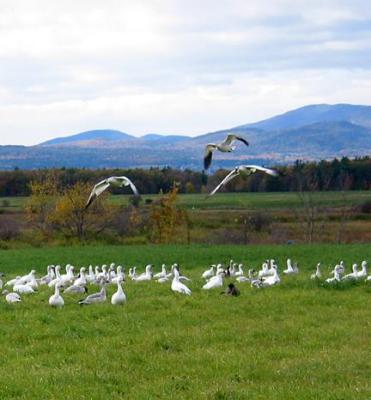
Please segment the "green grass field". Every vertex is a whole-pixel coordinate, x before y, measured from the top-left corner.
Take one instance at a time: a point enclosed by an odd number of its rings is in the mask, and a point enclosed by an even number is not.
[[[8,305],[2,298],[0,302],[1,365],[0,370],[0,399],[234,399],[363,399],[371,399],[371,364],[370,351],[371,321],[371,286],[364,283],[342,285],[336,288],[327,288],[308,279],[318,261],[322,262],[324,274],[342,258],[348,267],[352,262],[371,259],[371,247],[366,245],[314,246],[90,246],[8,250],[0,252],[0,269],[10,277],[35,269],[42,274],[47,264],[72,263],[76,266],[117,262],[129,266],[136,265],[142,270],[145,264],[151,262],[159,269],[160,263],[179,262],[183,273],[191,278],[192,297],[186,297],[172,293],[169,284],[125,282],[128,304],[120,308],[105,304],[80,307],[77,303],[79,296],[65,296],[65,307],[59,310],[51,309],[48,304],[51,289],[42,289],[38,294],[25,296],[22,304]],[[241,297],[229,298],[220,295],[220,290],[203,291],[200,274],[211,262],[227,262],[230,258],[256,268],[267,257],[276,259],[282,269],[287,256],[298,261],[301,272],[297,277],[282,277],[281,286],[262,290],[252,290],[248,284],[239,284]],[[109,288],[110,296],[115,289]]]
[[[296,192],[268,192],[266,193],[219,193],[207,199],[205,194],[182,194],[178,195],[178,204],[187,208],[206,209],[255,209],[284,208],[301,207],[301,200]],[[371,194],[367,191],[354,191],[342,192],[331,191],[327,192],[314,192],[313,195],[314,200],[319,206],[328,205],[332,207],[344,205],[356,205],[371,199]],[[18,209],[22,207],[28,197],[0,197],[0,209]],[[112,195],[108,197],[110,202],[117,205],[128,205],[130,195]],[[142,195],[143,199],[156,199],[159,195]],[[4,208],[4,201],[9,202],[8,206]]]

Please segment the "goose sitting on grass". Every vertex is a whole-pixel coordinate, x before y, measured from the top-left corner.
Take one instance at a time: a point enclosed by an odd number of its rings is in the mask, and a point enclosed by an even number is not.
[[[212,277],[212,278],[208,280],[206,284],[204,284],[202,288],[206,290],[217,288],[223,286],[223,276],[225,275],[223,271],[221,271],[217,273],[218,274]]]
[[[6,302],[10,304],[12,303],[16,303],[21,302],[21,298],[19,294],[14,292],[10,292],[12,293],[7,293],[5,297]]]
[[[341,280],[356,280],[358,275],[358,266],[357,264],[353,264],[352,267],[352,273],[350,273],[342,277]]]
[[[299,272],[297,265],[294,265],[293,267],[291,259],[287,259],[287,269],[282,272],[287,275],[296,274]]]
[[[94,293],[90,295],[89,295],[84,299],[79,301],[79,304],[82,305],[87,305],[95,303],[102,303],[106,301],[106,289],[104,284],[103,283],[100,292]]]
[[[64,300],[62,296],[60,294],[60,290],[61,286],[60,284],[56,284],[55,287],[55,292],[49,299],[49,305],[53,307],[60,308],[64,306]]]

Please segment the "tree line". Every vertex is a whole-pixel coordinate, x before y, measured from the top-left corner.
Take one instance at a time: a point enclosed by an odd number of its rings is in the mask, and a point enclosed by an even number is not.
[[[32,191],[31,186],[32,182],[40,182],[52,175],[57,187],[64,188],[72,187],[79,182],[92,185],[109,176],[127,175],[134,183],[141,194],[169,193],[175,182],[180,193],[204,193],[209,191],[223,179],[228,171],[224,170],[219,170],[209,175],[203,172],[188,170],[181,170],[167,167],[165,168],[133,169],[101,169],[93,170],[89,169],[71,168],[28,170],[15,169],[11,171],[0,171],[0,196],[29,196]],[[229,183],[225,189],[229,192],[252,192],[332,190],[369,190],[371,185],[371,157],[351,159],[344,157],[330,161],[308,162],[297,161],[292,165],[275,167],[281,174],[277,177],[272,177],[264,174],[255,174],[248,177],[240,176]],[[114,189],[114,193],[129,193],[128,188]]]

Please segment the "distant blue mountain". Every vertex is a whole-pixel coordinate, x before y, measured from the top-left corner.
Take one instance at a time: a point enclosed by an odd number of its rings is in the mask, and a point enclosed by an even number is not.
[[[135,139],[135,137],[126,133],[117,130],[104,129],[100,130],[95,130],[87,131],[77,134],[71,136],[63,137],[56,138],[42,143],[39,145],[50,145],[69,144],[73,144],[78,142],[101,141],[117,141],[130,140]]]
[[[139,139],[150,142],[159,143],[164,143],[162,142],[171,143],[176,143],[184,141],[191,139],[192,138],[188,136],[178,135],[164,135],[152,133],[143,136],[139,138]]]
[[[235,129],[256,128],[266,130],[274,130],[291,129],[320,122],[341,121],[345,121],[362,126],[371,127],[371,106],[343,104],[330,105],[326,104],[321,104],[317,105],[308,105],[262,121],[237,127]]]
[[[51,167],[76,167],[95,168],[136,167],[167,166],[182,168],[201,169],[205,143],[219,143],[230,133],[241,135],[249,141],[249,147],[237,142],[236,150],[231,153],[216,152],[213,158],[212,169],[224,167],[230,168],[241,163],[261,163],[268,165],[293,162],[297,159],[314,160],[346,156],[350,157],[371,155],[371,106],[363,106],[344,104],[329,105],[320,104],[307,106],[258,122],[209,133],[195,137],[176,135],[163,135],[152,133],[139,138],[116,130],[94,130],[66,137],[53,139],[36,146],[0,146],[0,169],[11,169],[15,167],[29,169]]]

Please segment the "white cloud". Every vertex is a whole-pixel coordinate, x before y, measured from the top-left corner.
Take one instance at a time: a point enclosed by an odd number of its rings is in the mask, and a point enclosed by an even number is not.
[[[69,134],[88,129],[107,127],[119,129],[136,134],[152,131],[175,133],[196,134],[254,121],[304,104],[320,102],[342,102],[369,103],[371,60],[367,55],[370,49],[371,13],[365,2],[340,0],[319,1],[259,0],[184,1],[180,0],[113,0],[97,1],[16,0],[0,4],[0,144],[13,143],[33,144],[61,134]]]

